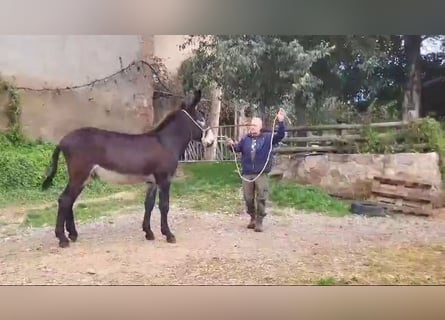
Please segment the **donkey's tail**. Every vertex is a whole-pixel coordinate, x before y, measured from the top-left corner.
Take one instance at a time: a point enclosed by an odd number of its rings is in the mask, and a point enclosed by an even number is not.
[[[52,184],[52,182],[55,176],[57,171],[59,158],[60,152],[61,151],[59,147],[60,146],[56,146],[53,152],[52,156],[52,160],[50,164],[47,169],[46,177],[42,184],[42,190],[47,190]]]

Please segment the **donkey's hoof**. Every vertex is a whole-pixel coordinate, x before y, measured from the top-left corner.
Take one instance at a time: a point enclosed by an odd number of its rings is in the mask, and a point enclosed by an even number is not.
[[[174,235],[170,235],[169,237],[168,235],[166,239],[168,243],[176,243],[176,239]]]
[[[148,232],[147,231],[145,237],[146,239],[147,240],[154,240],[155,238],[155,237],[152,231]]]
[[[69,241],[60,241],[59,243],[59,247],[64,248],[70,247],[69,246]]]
[[[76,234],[72,234],[68,235],[68,237],[72,242],[76,242],[78,238],[78,235]]]

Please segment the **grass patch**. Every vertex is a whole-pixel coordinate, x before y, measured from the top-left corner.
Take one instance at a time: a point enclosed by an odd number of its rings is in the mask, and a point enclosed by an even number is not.
[[[67,182],[67,177],[66,164],[62,155],[60,156],[58,172],[54,180],[54,184],[48,191],[41,191],[41,184],[45,176],[45,172],[50,160],[54,145],[50,143],[22,141],[12,142],[7,134],[0,134],[0,150],[1,148],[0,166],[2,170],[0,177],[0,208],[9,206],[28,205],[38,203],[53,202],[58,197],[65,187]],[[122,191],[137,190],[140,186],[122,186],[110,185],[100,181],[96,180],[89,183],[82,193],[82,198],[89,198],[100,197]]]
[[[237,174],[235,164],[231,162],[225,162],[223,163],[200,163],[184,164],[183,167],[185,178],[173,182],[172,187],[172,195],[180,204],[195,210],[204,210],[228,213],[232,213],[244,207],[241,190],[241,180]],[[317,188],[298,185],[287,181],[280,181],[270,180],[270,199],[275,206],[283,208],[292,208],[302,210],[314,211],[334,216],[341,216],[349,214],[349,208],[346,202],[333,198]]]
[[[308,285],[331,286],[372,285],[445,285],[444,263],[445,251],[443,245],[433,245],[431,246],[416,246],[377,248],[368,248],[355,252],[348,252],[341,249],[331,251],[325,255],[303,255],[294,259],[290,259],[284,264],[280,257],[257,261],[246,257],[228,258],[222,257],[218,259],[206,258],[197,258],[189,259],[187,265],[193,277],[182,278],[182,284],[196,284],[197,282],[218,285],[222,284],[269,285]],[[259,273],[253,273],[249,270],[260,267],[263,272]]]
[[[141,205],[141,197],[137,197],[134,199],[111,199],[104,202],[94,203],[79,203],[75,208],[75,219],[76,223],[89,222],[101,217],[112,216],[123,211],[130,206]],[[44,209],[28,210],[26,214],[26,218],[23,225],[29,227],[36,227],[55,226],[57,210],[57,205],[55,204]],[[141,206],[141,211],[144,209]]]
[[[54,180],[53,186],[48,191],[41,191],[41,185],[54,148],[54,144],[41,142],[32,142],[25,140],[12,140],[5,135],[0,135],[0,146],[2,153],[0,160],[0,167],[4,168],[0,177],[0,208],[19,206],[31,206],[35,204],[54,203],[67,184],[67,175],[66,164],[62,155],[59,159],[59,168]],[[227,213],[235,213],[244,209],[241,187],[241,180],[237,174],[235,164],[231,162],[207,163],[186,164],[182,165],[185,177],[173,179],[171,192],[173,203],[194,210]],[[348,209],[346,204],[327,195],[323,192],[315,188],[297,185],[289,182],[270,181],[270,200],[275,206],[315,211],[337,216],[347,214]],[[139,192],[146,187],[142,185],[113,185],[97,180],[92,180],[87,186],[80,196],[81,200],[107,196],[111,194],[123,191]],[[29,212],[29,220],[32,225],[43,225],[53,220],[55,208],[49,214],[46,210]],[[88,215],[90,211],[77,208],[78,216]],[[93,205],[103,209],[108,210],[106,206],[100,205]],[[40,217],[50,215],[49,221]],[[123,206],[124,202],[115,205]],[[90,216],[95,216],[94,211]]]
[[[349,214],[349,207],[347,203],[330,196],[319,189],[315,187],[302,186],[288,181],[273,181],[271,184],[271,200],[279,207],[285,207],[318,212],[327,214],[331,216],[343,216]]]
[[[18,189],[12,189],[1,192],[0,204],[0,208],[6,208],[10,206],[21,206],[55,202],[63,190],[65,186],[58,185],[60,186],[55,186],[46,191],[41,191],[38,189],[26,189],[22,190]],[[141,186],[118,186],[108,185],[100,181],[92,181],[81,194],[82,199],[94,199],[94,198],[107,196],[114,193],[125,191],[134,191],[136,192],[140,190]]]
[[[336,285],[337,283],[336,279],[332,277],[328,277],[326,278],[322,278],[317,281],[317,285],[322,286],[327,286]]]
[[[362,274],[362,282],[365,283],[365,279],[369,279],[368,285],[377,283],[385,285],[403,284],[404,285],[436,285],[445,284],[445,246],[441,245],[418,246],[408,246],[400,248],[385,248],[375,252],[371,252],[368,254],[370,262],[369,268],[366,273]]]
[[[354,256],[354,261],[350,261],[351,257],[344,257],[340,254],[335,256],[336,263],[342,264],[341,271],[341,275],[335,275],[317,280],[314,279],[313,283],[320,285],[445,285],[445,267],[443,262],[445,258],[445,246],[441,245],[412,245],[410,246],[381,248],[377,249],[370,249]],[[296,279],[292,279],[288,284],[301,284],[300,280]],[[321,272],[327,272],[328,267],[327,264]],[[334,259],[331,257],[326,259],[328,261]],[[315,277],[309,276],[310,279]],[[303,281],[306,283],[311,281]]]
[[[230,213],[237,209],[240,205],[239,186],[240,188],[239,179],[234,171],[234,164],[224,162],[222,163],[200,163],[186,164],[182,165],[185,177],[172,183],[171,195],[180,206],[185,206],[192,209],[202,211],[212,211]]]

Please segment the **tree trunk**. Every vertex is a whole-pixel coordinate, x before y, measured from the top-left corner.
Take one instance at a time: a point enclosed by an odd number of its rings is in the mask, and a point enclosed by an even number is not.
[[[209,124],[212,128],[214,135],[217,136],[218,134],[218,130],[219,122],[221,106],[221,100],[222,94],[221,87],[217,87],[215,86],[212,91],[211,104],[209,118]],[[216,158],[217,144],[216,141],[213,145],[205,150],[205,154],[204,156],[205,160],[215,160]]]
[[[403,113],[402,117],[404,121],[417,119],[420,115],[421,103],[421,68],[420,63],[421,61],[420,48],[422,40],[420,35],[408,35],[404,37],[404,49],[407,60],[408,72],[404,96],[403,106],[402,107]]]
[[[295,97],[294,98],[294,106],[295,114],[297,118],[296,125],[298,126],[302,126],[306,125],[306,108],[304,99],[302,94],[296,93]],[[307,132],[305,131],[298,131],[297,133],[297,137],[305,137],[307,136]],[[307,145],[303,142],[295,144],[298,146],[304,146]]]
[[[244,125],[247,124],[246,110],[247,106],[245,105],[237,104],[237,113],[236,115],[237,119],[237,123],[235,140],[238,141],[242,138],[241,137],[247,134],[247,127]]]

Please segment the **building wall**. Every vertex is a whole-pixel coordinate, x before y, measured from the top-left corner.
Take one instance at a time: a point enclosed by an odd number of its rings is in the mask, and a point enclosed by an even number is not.
[[[191,55],[192,51],[188,46],[185,50],[180,50],[179,46],[186,40],[187,36],[185,35],[156,35],[153,37],[154,41],[154,55],[163,59],[164,64],[166,65],[167,69],[172,76],[176,76],[179,68],[182,62],[187,59]]]
[[[179,47],[186,39],[187,35],[155,35],[153,38],[153,51],[155,56],[161,58],[167,69],[170,78],[174,80],[178,78],[178,71],[182,62],[192,55],[192,51],[189,47],[181,51]],[[154,122],[159,122],[170,112],[179,106],[181,102],[181,98],[172,96],[158,96],[153,100],[154,112]]]
[[[0,73],[3,79],[13,82],[16,86],[21,87],[22,107],[22,123],[25,134],[30,138],[56,141],[69,131],[81,126],[93,126],[125,132],[141,132],[153,123],[153,107],[152,100],[153,90],[151,69],[142,64],[133,66],[118,74],[121,69],[126,67],[133,61],[150,57],[153,53],[153,36],[126,35],[122,36],[94,35],[53,36],[19,36],[0,36]],[[7,123],[4,119],[5,98],[0,100],[0,128],[4,129]],[[69,87],[86,85],[96,80],[100,80],[88,86],[66,90],[55,90]]]
[[[69,131],[82,126],[94,126],[112,130],[134,133],[146,130],[180,104],[181,98],[176,97],[162,98],[153,101],[153,86],[151,69],[143,64],[129,68],[126,72],[117,73],[123,68],[127,67],[132,61],[139,60],[150,61],[152,55],[159,57],[166,66],[171,78],[175,78],[181,63],[191,55],[191,49],[180,50],[178,46],[186,40],[186,35],[150,35],[146,36],[132,35],[76,35],[68,36],[60,35],[2,36],[0,38],[0,76],[22,88],[20,92],[22,99],[22,125],[25,133],[29,138],[56,141]],[[8,122],[4,112],[8,100],[0,93],[0,130],[7,127]],[[97,79],[105,79],[81,88],[71,88],[89,84]]]

